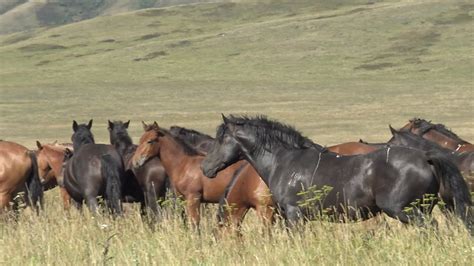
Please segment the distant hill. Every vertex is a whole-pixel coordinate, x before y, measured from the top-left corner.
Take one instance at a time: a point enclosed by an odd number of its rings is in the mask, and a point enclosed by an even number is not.
[[[33,29],[46,26],[57,26],[92,18],[103,15],[112,15],[124,12],[137,10],[154,7],[161,7],[184,4],[189,4],[205,2],[230,2],[227,0],[186,0],[2,0],[0,3],[0,34],[4,34]]]

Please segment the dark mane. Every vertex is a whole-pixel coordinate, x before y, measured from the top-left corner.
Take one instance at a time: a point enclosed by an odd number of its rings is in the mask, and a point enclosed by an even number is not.
[[[283,124],[277,121],[271,120],[264,116],[259,116],[252,118],[245,116],[235,116],[231,115],[228,119],[228,123],[244,126],[254,132],[259,142],[254,149],[259,150],[266,146],[272,147],[270,146],[277,144],[282,145],[288,149],[300,149],[315,148],[321,151],[325,150],[323,147],[315,143],[306,137],[304,137],[301,133],[291,126]],[[224,135],[225,123],[224,123],[218,127],[216,137],[218,140]]]
[[[435,130],[444,135],[455,140],[460,142],[461,144],[465,144],[469,143],[462,139],[456,134],[447,128],[445,125],[441,124],[434,124],[424,119],[418,118],[414,118],[409,121],[412,122],[414,127],[420,129],[421,135],[423,135],[429,131],[431,130]]]
[[[171,125],[170,130],[171,133],[176,132],[181,135],[193,136],[197,136],[210,139],[214,139],[212,137],[206,134],[195,130],[177,126],[172,126]]]
[[[205,155],[201,153],[185,141],[178,137],[173,136],[168,130],[164,129],[161,128],[160,131],[174,139],[178,144],[182,147],[185,154],[192,156],[205,156]]]
[[[154,130],[152,131],[160,132],[172,138],[173,139],[182,147],[185,154],[192,156],[203,156],[205,155],[201,153],[192,147],[187,143],[181,139],[177,137],[175,137],[167,130],[162,128],[158,128],[156,124],[151,124],[149,125],[145,125],[144,128],[145,131],[149,131]]]
[[[94,137],[92,133],[88,128],[86,124],[81,124],[79,125],[78,125],[77,129],[73,134],[71,138],[71,139],[73,143],[73,148],[76,152],[82,145],[87,144],[94,144],[95,142]]]

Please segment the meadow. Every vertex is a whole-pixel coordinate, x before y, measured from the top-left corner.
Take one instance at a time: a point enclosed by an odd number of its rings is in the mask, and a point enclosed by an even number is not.
[[[92,19],[59,27],[44,28],[0,36],[0,139],[15,141],[33,149],[36,142],[70,142],[72,119],[82,123],[94,118],[93,132],[97,142],[108,143],[107,120],[131,120],[130,133],[136,143],[142,132],[140,121],[156,121],[162,126],[181,125],[214,135],[221,114],[264,114],[293,125],[317,143],[327,145],[362,139],[372,142],[381,142],[390,139],[389,124],[398,128],[415,116],[445,124],[468,142],[474,140],[473,18],[474,5],[468,1],[403,0],[397,1],[298,1],[268,0],[188,5],[158,9],[149,9]],[[361,223],[338,224],[316,221],[305,225],[303,232],[291,236],[277,223],[271,236],[262,233],[257,219],[250,213],[244,225],[242,239],[213,237],[216,223],[214,206],[205,210],[201,236],[186,228],[180,218],[171,211],[168,216],[154,231],[142,222],[136,206],[127,206],[128,211],[124,218],[113,220],[107,217],[93,217],[85,210],[83,215],[73,209],[69,214],[61,209],[58,190],[46,191],[45,211],[38,217],[25,210],[17,222],[0,222],[0,264],[97,264],[132,265],[195,264],[199,265],[272,264],[387,264],[470,265],[474,259],[474,243],[460,223],[447,227],[445,218],[437,211],[436,217],[441,223],[439,231],[405,226],[387,218]]]

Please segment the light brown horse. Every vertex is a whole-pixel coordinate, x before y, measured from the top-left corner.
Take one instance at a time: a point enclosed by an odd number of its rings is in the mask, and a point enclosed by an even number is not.
[[[228,226],[235,230],[239,229],[244,218],[249,209],[255,209],[258,217],[262,220],[265,226],[272,224],[274,220],[274,212],[275,206],[271,196],[270,190],[256,171],[251,165],[245,165],[235,176],[229,184],[219,205],[218,214],[218,222],[221,227]],[[371,153],[379,148],[357,142],[348,142],[326,148],[330,151],[342,155],[353,155]]]
[[[400,129],[400,131],[410,131],[415,134],[423,137],[428,140],[436,143],[442,147],[455,151],[460,152],[467,152],[474,151],[474,145],[462,139],[452,131],[448,129],[442,124],[434,124],[427,120],[418,118],[410,119],[407,124]]]
[[[170,179],[171,184],[177,195],[184,198],[186,202],[186,212],[192,224],[199,227],[200,217],[199,208],[201,203],[218,203],[224,192],[225,188],[230,181],[236,170],[247,164],[243,161],[235,163],[219,173],[215,179],[211,179],[204,176],[200,167],[204,156],[192,148],[185,142],[172,136],[167,130],[160,128],[156,122],[150,126],[143,123],[145,132],[141,137],[140,141],[132,160],[133,166],[137,168],[143,165],[146,161],[155,156],[159,155],[162,163]]]
[[[63,163],[65,155],[67,149],[72,150],[72,146],[59,144],[55,143],[51,144],[46,144],[42,145],[38,140],[36,143],[38,148],[37,155],[38,166],[39,176],[41,181],[43,185],[48,184],[55,184],[59,185],[60,195],[63,201],[64,209],[69,209],[70,205],[71,199],[69,194],[64,187],[63,176]],[[52,188],[52,185],[48,185],[48,188]]]
[[[20,192],[24,192],[26,201],[29,205],[36,209],[37,213],[42,205],[43,195],[43,190],[38,175],[36,155],[25,147],[17,143],[6,141],[0,141],[0,213],[10,208],[10,203],[16,194]]]

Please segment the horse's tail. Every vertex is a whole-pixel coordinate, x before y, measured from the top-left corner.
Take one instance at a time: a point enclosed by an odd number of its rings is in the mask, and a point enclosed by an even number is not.
[[[218,223],[220,226],[224,226],[226,222],[226,214],[228,210],[229,206],[227,206],[227,197],[230,192],[235,184],[240,174],[243,170],[249,164],[245,163],[235,171],[229,183],[226,187],[224,193],[221,197],[219,203],[217,213],[217,217]]]
[[[40,180],[39,176],[37,160],[35,152],[29,151],[29,155],[31,162],[31,170],[26,182],[28,193],[27,191],[29,204],[36,210],[37,214],[39,213],[39,210],[43,208],[43,187]]]
[[[109,209],[113,215],[118,215],[122,214],[121,198],[122,196],[122,182],[123,170],[121,165],[115,160],[114,160],[110,154],[106,154],[101,156],[101,174],[105,179],[106,183],[105,194],[105,198],[107,205]]]
[[[470,231],[474,234],[474,222],[469,214],[472,203],[470,193],[466,183],[457,166],[450,160],[441,154],[434,152],[428,152],[427,155],[429,159],[429,163],[434,167],[435,174],[439,180],[440,186],[439,192],[442,199],[446,204],[447,209],[454,212],[458,216],[460,217]]]

